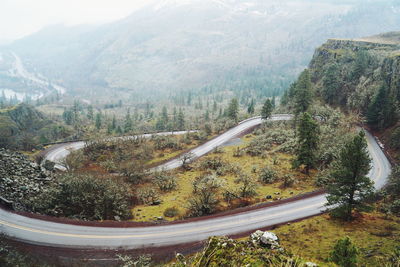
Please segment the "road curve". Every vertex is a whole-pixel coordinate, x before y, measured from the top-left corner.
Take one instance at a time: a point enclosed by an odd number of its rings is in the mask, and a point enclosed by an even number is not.
[[[203,220],[185,222],[177,224],[170,224],[154,226],[120,228],[81,226],[45,221],[26,217],[0,209],[0,229],[2,233],[28,243],[54,247],[67,247],[91,249],[136,249],[167,246],[194,242],[204,240],[213,235],[234,235],[319,214],[323,211],[326,200],[326,195],[318,195],[270,207],[269,207]],[[372,160],[372,166],[369,176],[375,183],[375,187],[379,189],[384,185],[391,170],[390,163],[372,135],[366,132],[368,147]],[[203,155],[232,138],[262,122],[261,118],[254,118],[241,123],[220,136],[190,151],[197,156]],[[179,166],[179,160],[173,160],[164,164],[163,167],[169,169]],[[291,115],[274,115],[271,120],[289,120]]]
[[[48,160],[56,163],[55,168],[59,170],[65,171],[66,169],[61,163],[62,159],[63,159],[69,155],[71,151],[82,149],[85,145],[85,141],[78,141],[76,142],[72,142],[61,145],[56,148],[51,150],[44,156],[44,160]],[[155,135],[165,136],[170,135],[184,135],[182,134],[198,132],[194,130],[192,131],[184,131],[166,132],[162,132],[151,134],[145,134],[134,136],[113,137],[109,138],[110,140],[117,139],[122,139],[145,138],[149,138]]]

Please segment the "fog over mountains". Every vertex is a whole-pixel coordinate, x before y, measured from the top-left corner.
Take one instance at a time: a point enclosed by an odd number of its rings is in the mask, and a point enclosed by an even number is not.
[[[218,90],[252,90],[259,95],[279,94],[308,63],[315,48],[331,37],[356,38],[400,29],[400,1],[331,1],[233,0],[168,0],[153,2],[124,19],[116,22],[98,26],[87,26],[64,27],[60,25],[50,26],[37,33],[2,47],[0,59],[0,89],[10,89],[15,91],[30,90],[28,84],[40,91],[34,83],[25,81],[17,75],[10,76],[14,58],[11,52],[20,57],[26,69],[37,76],[43,77],[50,82],[67,88],[67,94],[92,97],[118,92],[127,96],[153,96],[160,92],[170,94],[184,90],[195,90],[208,87]]]

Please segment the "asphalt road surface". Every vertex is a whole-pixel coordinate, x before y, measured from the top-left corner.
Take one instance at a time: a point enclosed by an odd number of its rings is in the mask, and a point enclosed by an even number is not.
[[[204,240],[213,235],[232,235],[246,232],[319,214],[323,211],[326,200],[325,195],[318,195],[291,202],[269,207],[204,220],[192,221],[176,224],[153,226],[120,228],[81,226],[58,223],[25,217],[0,209],[0,230],[4,234],[25,242],[54,247],[69,247],[91,249],[114,249],[118,248],[135,249],[182,244]],[[369,176],[375,183],[377,189],[381,188],[386,182],[391,170],[390,163],[378,145],[375,139],[367,131],[366,136],[368,143],[368,147],[372,160],[372,166]],[[218,137],[190,151],[196,156],[200,157],[231,139],[262,122],[261,118],[254,118],[241,123]],[[181,160],[173,160],[164,164],[162,168],[171,169],[177,167],[181,164]],[[274,115],[271,120],[291,120],[291,115]]]

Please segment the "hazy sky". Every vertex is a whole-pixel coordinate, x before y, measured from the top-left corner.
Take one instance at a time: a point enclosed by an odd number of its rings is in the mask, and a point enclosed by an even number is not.
[[[151,0],[0,0],[0,41],[16,39],[34,32],[47,25],[61,23],[68,25],[87,23],[101,23],[110,21],[125,17],[139,7]]]

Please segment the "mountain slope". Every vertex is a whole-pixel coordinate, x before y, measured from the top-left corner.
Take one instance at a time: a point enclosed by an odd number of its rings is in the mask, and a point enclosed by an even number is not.
[[[66,86],[72,94],[98,97],[99,92],[112,96],[116,88],[122,96],[154,96],[153,92],[168,92],[185,89],[194,89],[210,86],[219,89],[241,90],[250,89],[266,95],[278,92],[288,84],[308,62],[314,47],[331,36],[356,37],[370,35],[381,31],[396,30],[400,25],[400,4],[394,1],[372,1],[367,4],[354,1],[302,1],[218,0],[168,1],[155,1],[123,20],[100,26],[83,26],[68,28],[59,25],[47,28],[36,34],[18,41],[7,48],[20,56],[28,68]]]
[[[316,95],[325,102],[331,105],[355,112],[374,130],[375,134],[382,137],[395,159],[400,160],[400,148],[399,141],[400,125],[399,121],[400,113],[400,32],[390,32],[369,37],[354,39],[330,39],[316,50],[308,68]],[[296,86],[292,86],[284,95],[283,102],[288,102],[295,94]]]

